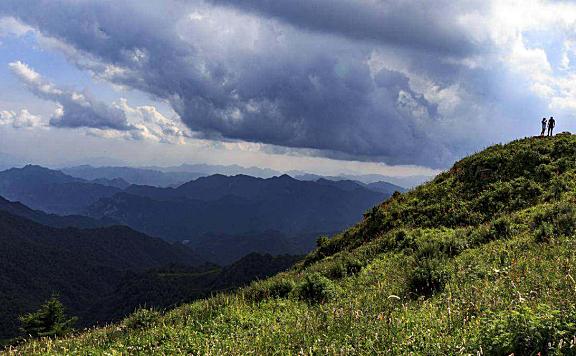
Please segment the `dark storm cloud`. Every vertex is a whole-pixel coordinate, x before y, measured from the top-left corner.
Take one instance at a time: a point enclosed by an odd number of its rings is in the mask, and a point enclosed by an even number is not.
[[[486,9],[489,3],[476,1],[458,1],[436,0],[432,2],[417,0],[254,0],[209,0],[215,4],[225,5],[272,17],[301,28],[341,35],[354,39],[366,40],[429,51],[457,55],[467,54],[476,50],[474,42],[464,27],[459,21],[459,16],[472,7],[477,11]]]
[[[393,70],[371,68],[369,60],[374,47],[370,43],[350,41],[349,37],[374,40],[452,56],[467,53],[472,47],[466,36],[451,30],[459,5],[448,6],[443,10],[455,8],[443,21],[436,6],[423,7],[412,1],[370,2],[319,1],[244,1],[242,8],[269,14],[295,25],[343,35],[333,36],[303,31],[233,9],[212,6],[202,2],[126,1],[2,0],[0,11],[17,18],[49,37],[55,38],[75,48],[67,55],[77,64],[112,82],[138,89],[169,101],[186,125],[200,136],[215,139],[235,139],[293,148],[312,149],[327,156],[382,161],[392,164],[416,164],[434,167],[443,167],[459,154],[435,131],[439,120],[437,107],[411,88],[406,74]],[[99,110],[100,115],[110,115],[110,122],[123,122],[116,114]],[[74,123],[92,126],[91,117]],[[290,4],[299,4],[312,12],[307,14]],[[439,62],[442,57],[437,54],[427,54]],[[61,119],[62,125],[73,125]],[[350,19],[343,18],[348,11]]]

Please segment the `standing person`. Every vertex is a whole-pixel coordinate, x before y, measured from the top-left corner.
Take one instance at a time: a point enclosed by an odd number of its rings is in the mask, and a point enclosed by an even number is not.
[[[548,119],[548,136],[553,136],[553,130],[555,126],[555,121],[553,117],[550,117],[549,121]]]
[[[542,126],[541,135],[539,136],[544,136],[546,131],[547,125],[547,119],[544,117],[541,122]]]

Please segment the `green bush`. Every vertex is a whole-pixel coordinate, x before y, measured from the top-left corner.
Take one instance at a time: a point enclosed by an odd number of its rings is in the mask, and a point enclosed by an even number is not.
[[[554,230],[554,226],[550,223],[546,222],[544,222],[537,227],[534,232],[534,237],[536,242],[547,242],[551,241],[555,234]]]
[[[268,292],[269,297],[274,298],[287,298],[294,289],[296,284],[292,280],[283,278],[279,280],[275,280],[269,285]]]
[[[295,284],[293,280],[286,278],[275,278],[268,280],[255,282],[251,287],[247,289],[245,295],[248,299],[256,302],[271,298],[285,298],[289,297],[291,293],[295,288]]]
[[[576,210],[572,203],[564,202],[541,211],[540,211],[534,215],[532,224],[535,240],[539,242],[545,242],[549,241],[553,238],[564,236],[572,236],[576,231]]]
[[[409,277],[408,284],[409,292],[414,294],[417,296],[430,296],[435,293],[441,291],[444,287],[449,278],[449,275],[444,266],[444,261],[435,258],[433,259],[423,259],[418,261],[416,266],[412,271]]]
[[[557,178],[552,179],[549,184],[549,193],[552,198],[556,199],[560,199],[563,193],[569,190],[570,188],[568,184],[561,178],[557,177]]]
[[[490,226],[486,225],[480,225],[470,231],[469,236],[469,240],[471,244],[476,246],[484,244],[494,239],[494,230]]]
[[[318,248],[322,248],[326,246],[327,246],[330,241],[328,236],[321,236],[316,240],[316,244]]]
[[[136,311],[124,320],[122,324],[125,328],[133,330],[147,328],[151,326],[158,321],[161,316],[160,312],[153,309],[143,308]]]
[[[326,276],[332,279],[337,279],[349,276],[355,275],[361,271],[365,264],[359,259],[355,257],[349,253],[344,253],[330,263],[327,269]]]
[[[306,275],[306,276],[298,288],[298,297],[303,300],[311,304],[324,303],[330,300],[336,296],[337,292],[335,284],[329,279],[318,273],[313,273]]]
[[[573,235],[576,230],[576,210],[572,204],[568,203],[563,203],[558,206],[554,211],[554,220],[555,226],[557,233],[561,236],[569,236]]]
[[[502,217],[492,221],[490,231],[494,239],[506,239],[510,238],[512,234],[511,223],[510,219],[507,217]]]

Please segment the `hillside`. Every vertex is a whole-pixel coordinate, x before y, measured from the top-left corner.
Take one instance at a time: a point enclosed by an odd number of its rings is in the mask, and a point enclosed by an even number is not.
[[[532,138],[494,146],[460,161],[432,181],[409,192],[395,195],[366,213],[362,222],[333,237],[319,239],[317,249],[292,269],[231,294],[224,294],[189,304],[153,318],[138,312],[119,324],[86,332],[65,339],[31,341],[9,352],[15,354],[55,353],[72,354],[126,353],[193,354],[412,354],[434,355],[453,354],[522,355],[575,353],[576,321],[575,277],[576,261],[576,136],[563,135],[552,138]]]
[[[104,296],[113,293],[119,282],[125,278],[126,271],[138,272],[171,264],[198,265],[200,262],[190,250],[181,246],[171,245],[159,239],[155,239],[121,226],[85,230],[72,228],[58,229],[39,224],[0,210],[0,276],[0,339],[15,335],[17,316],[35,309],[54,292],[59,292],[72,311],[82,317],[83,325],[89,325],[96,320],[87,309]]]

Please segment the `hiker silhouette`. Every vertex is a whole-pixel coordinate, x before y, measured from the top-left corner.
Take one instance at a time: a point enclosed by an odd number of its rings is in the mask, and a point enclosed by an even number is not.
[[[553,130],[555,126],[555,121],[553,117],[550,117],[549,121],[548,119],[548,136],[553,136]]]
[[[547,125],[547,119],[544,117],[541,122],[542,124],[542,128],[540,136],[544,136],[546,131]]]

